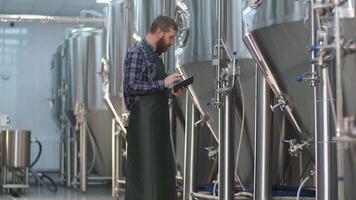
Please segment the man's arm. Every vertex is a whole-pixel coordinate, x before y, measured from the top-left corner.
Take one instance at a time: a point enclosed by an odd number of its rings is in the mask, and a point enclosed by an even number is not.
[[[132,52],[128,52],[125,59],[124,72],[124,86],[127,93],[133,95],[141,95],[150,94],[164,89],[165,88],[165,84],[163,80],[149,80],[148,75],[143,73],[145,68],[146,68],[144,60],[144,56],[142,52],[138,51],[134,51]]]

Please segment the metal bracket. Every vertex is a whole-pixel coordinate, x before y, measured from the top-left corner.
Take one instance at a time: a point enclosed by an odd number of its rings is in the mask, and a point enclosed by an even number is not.
[[[207,123],[206,122],[209,118],[209,116],[205,114],[206,115],[201,115],[201,116],[200,120],[196,121],[194,124],[195,127],[199,126],[197,125],[203,126]]]
[[[307,72],[309,73],[304,73],[304,75],[298,75],[296,78],[297,81],[300,82],[304,81],[309,84],[310,87],[314,87],[320,82],[320,78],[318,73],[316,72]]]
[[[276,108],[280,108],[281,110],[282,111],[283,111],[286,105],[286,101],[283,99],[279,99],[277,103],[278,104],[272,105],[270,105],[271,110],[274,112]]]

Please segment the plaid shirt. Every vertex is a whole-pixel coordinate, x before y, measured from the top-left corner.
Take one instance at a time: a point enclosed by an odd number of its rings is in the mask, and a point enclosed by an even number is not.
[[[145,40],[141,42],[136,44],[133,48],[129,49],[126,55],[124,65],[124,97],[125,103],[128,109],[130,109],[130,106],[138,100],[140,96],[151,94],[160,91],[164,90],[165,86],[163,80],[153,80],[156,74],[156,65],[154,61],[154,57],[160,56],[160,54],[156,53],[150,44]]]

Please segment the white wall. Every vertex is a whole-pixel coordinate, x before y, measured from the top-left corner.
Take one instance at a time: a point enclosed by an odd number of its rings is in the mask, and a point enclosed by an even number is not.
[[[43,152],[41,157],[35,168],[43,170],[59,170],[59,144],[60,138],[59,131],[51,115],[51,109],[47,101],[51,94],[51,63],[52,55],[65,36],[65,30],[68,25],[59,25],[28,23],[18,23],[13,27],[4,23],[0,25],[0,114],[9,114],[12,120],[11,128],[16,129],[29,129],[32,133],[32,138],[35,137],[43,143]],[[37,154],[38,149],[36,145],[32,144],[31,156],[33,160]]]

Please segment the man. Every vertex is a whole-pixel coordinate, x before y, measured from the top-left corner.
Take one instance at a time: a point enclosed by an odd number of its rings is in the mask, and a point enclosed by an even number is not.
[[[180,75],[176,73],[169,75],[165,74],[165,68],[160,55],[168,50],[173,43],[178,28],[176,23],[170,18],[166,16],[159,16],[155,18],[145,39],[137,44],[127,52],[124,67],[124,95],[125,103],[130,112],[129,123],[127,138],[128,145],[127,154],[126,200],[176,200],[175,175],[175,162],[170,143],[168,103],[168,96],[170,92],[167,88],[174,82],[180,79]],[[172,95],[178,96],[184,91],[180,90]]]

